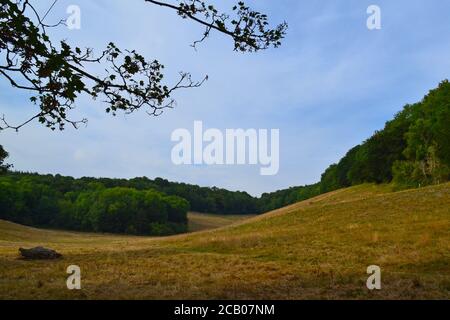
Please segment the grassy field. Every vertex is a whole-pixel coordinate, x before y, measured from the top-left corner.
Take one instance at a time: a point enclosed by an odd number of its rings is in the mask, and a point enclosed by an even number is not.
[[[404,299],[450,299],[450,184],[392,193],[388,186],[363,185],[326,194],[264,215],[251,218],[222,228],[166,238],[154,238],[102,235],[40,230],[21,226],[6,222],[0,222],[0,298],[63,299],[306,299]],[[55,249],[65,255],[61,261],[26,261],[18,259],[18,248],[41,245]],[[70,291],[66,289],[66,267],[73,264],[80,265],[82,274],[82,290]],[[382,290],[370,291],[366,288],[366,267],[373,264],[381,266],[382,275]]]
[[[194,232],[207,230],[214,229],[221,227],[227,226],[240,221],[253,217],[252,215],[225,215],[209,214],[193,212],[188,212],[188,218],[189,222],[188,227],[189,232]]]

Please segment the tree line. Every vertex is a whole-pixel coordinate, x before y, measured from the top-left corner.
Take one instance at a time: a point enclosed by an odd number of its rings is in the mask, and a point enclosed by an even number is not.
[[[5,175],[0,177],[0,218],[30,226],[57,228],[82,231],[115,233],[141,235],[166,235],[187,232],[187,213],[189,209],[189,204],[187,200],[176,196],[169,196],[152,189],[146,190],[140,190],[124,187],[116,187],[108,188],[100,183],[72,184],[66,182],[75,180],[67,177],[55,176],[26,175],[14,173]]]
[[[392,182],[403,187],[419,187],[427,185],[443,183],[449,180],[450,172],[450,83],[446,80],[439,84],[438,88],[431,90],[427,96],[420,102],[410,105],[406,105],[403,110],[396,114],[393,120],[387,122],[382,130],[376,132],[362,144],[354,147],[336,164],[331,165],[322,175],[320,184],[322,193],[367,182],[382,183]]]
[[[382,130],[377,131],[367,140],[349,150],[343,158],[337,163],[330,165],[321,176],[321,181],[315,184],[291,188],[263,194],[261,198],[257,199],[257,207],[260,213],[280,208],[328,192],[364,183],[393,183],[400,188],[413,188],[450,181],[450,84],[448,80],[444,80],[418,103],[404,106],[403,110],[396,114],[393,119],[387,122]]]
[[[234,192],[214,187],[202,187],[195,185],[173,182],[160,178],[152,180],[146,177],[127,179],[95,178],[85,177],[78,179],[56,175],[45,175],[9,171],[10,166],[4,163],[8,153],[0,147],[0,196],[0,218],[30,225],[72,229],[76,230],[161,235],[186,231],[188,210],[219,214],[257,214],[280,208],[331,191],[363,183],[394,183],[403,187],[417,187],[449,181],[450,172],[450,83],[445,79],[419,103],[405,106],[382,130],[375,132],[369,139],[349,150],[339,162],[328,167],[322,175],[320,182],[312,185],[301,186],[264,194],[259,199],[239,190]]]
[[[146,177],[139,177],[131,179],[102,178],[84,177],[77,179],[59,175],[43,175],[35,173],[17,172],[9,172],[7,176],[12,177],[16,180],[27,179],[46,186],[62,194],[70,192],[79,192],[90,190],[92,186],[96,185],[106,188],[125,188],[134,189],[139,191],[152,190],[171,196],[177,196],[185,199],[189,202],[191,210],[195,211],[222,214],[242,214],[255,213],[259,212],[258,207],[257,199],[245,192],[236,191],[236,192],[231,191],[214,187],[204,187],[183,183],[171,182],[165,179],[157,178],[153,180]]]

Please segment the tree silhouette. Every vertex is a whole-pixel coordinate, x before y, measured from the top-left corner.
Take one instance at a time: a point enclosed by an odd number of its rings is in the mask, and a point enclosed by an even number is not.
[[[29,0],[0,0],[0,75],[15,88],[32,92],[30,101],[39,108],[35,115],[17,126],[9,124],[4,115],[1,119],[0,130],[9,129],[18,130],[35,119],[52,130],[58,129],[63,130],[67,123],[77,128],[79,124],[87,123],[87,119],[72,120],[67,113],[75,107],[76,99],[83,93],[94,99],[101,99],[106,105],[105,112],[115,115],[119,112],[131,113],[143,108],[149,115],[158,116],[167,108],[172,108],[174,104],[172,94],[175,90],[200,87],[208,77],[195,82],[189,73],[181,71],[178,81],[170,85],[164,81],[163,65],[157,60],[148,60],[134,50],[121,50],[111,41],[99,56],[95,56],[91,48],[85,49],[70,45],[65,41],[53,42],[47,34],[47,29],[63,25],[64,21],[48,26]],[[232,9],[230,14],[218,11],[214,6],[199,0],[181,0],[174,3],[159,1],[143,0],[147,3],[175,11],[181,18],[191,20],[204,26],[205,30],[201,38],[193,43],[193,47],[206,40],[212,31],[220,32],[232,38],[234,42],[234,50],[240,52],[254,52],[280,46],[287,29],[287,24],[283,23],[271,29],[266,15],[251,9],[242,2],[238,2]],[[105,67],[107,74],[102,76],[89,72],[87,68],[92,63],[102,63]]]
[[[9,154],[8,153],[3,147],[4,146],[0,145],[0,174],[7,172],[12,166],[12,165],[4,163],[5,159],[8,158]]]

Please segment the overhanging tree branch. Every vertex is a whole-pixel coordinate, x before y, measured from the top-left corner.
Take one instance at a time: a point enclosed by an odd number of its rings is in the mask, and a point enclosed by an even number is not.
[[[13,88],[29,91],[32,95],[29,100],[40,108],[34,116],[18,125],[10,125],[3,116],[0,120],[0,130],[9,129],[18,130],[35,119],[53,130],[58,129],[62,130],[68,122],[76,128],[80,124],[87,123],[86,119],[75,121],[69,118],[68,112],[74,108],[77,98],[82,94],[86,94],[93,99],[101,99],[106,105],[106,112],[115,115],[120,111],[128,113],[144,108],[149,115],[158,116],[167,108],[172,108],[175,102],[171,96],[176,90],[199,87],[207,80],[207,76],[199,81],[193,81],[189,73],[181,72],[179,80],[172,86],[164,82],[163,66],[158,60],[148,61],[135,51],[121,50],[112,42],[99,56],[95,56],[91,48],[83,49],[70,46],[65,40],[54,44],[47,34],[46,29],[53,26],[45,24],[29,0],[0,0],[0,76],[6,79]],[[279,46],[287,28],[285,22],[274,29],[268,29],[267,16],[249,9],[240,1],[232,10],[235,16],[232,20],[228,14],[218,12],[213,6],[198,0],[180,1],[177,5],[161,1],[143,0],[149,3],[174,10],[183,18],[188,18],[202,25],[206,28],[201,40],[194,42],[194,46],[207,38],[212,30],[228,35],[234,40],[236,51],[252,52],[266,49],[270,46]],[[92,74],[88,69],[90,63],[103,63],[106,67],[106,75]],[[60,21],[56,26],[64,22]]]
[[[206,27],[203,37],[199,40],[194,42],[193,46],[207,38],[212,30],[217,31],[233,38],[235,45],[234,50],[244,52],[253,52],[267,49],[270,46],[277,47],[281,45],[281,40],[285,37],[288,25],[284,22],[270,30],[267,15],[252,10],[241,1],[231,9],[235,16],[232,19],[229,14],[221,13],[212,5],[200,0],[179,1],[178,5],[162,1],[150,0],[145,0],[146,2],[174,10],[183,18],[188,18]]]

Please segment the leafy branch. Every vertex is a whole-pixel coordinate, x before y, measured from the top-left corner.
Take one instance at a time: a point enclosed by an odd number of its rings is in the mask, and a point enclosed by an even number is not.
[[[87,123],[87,119],[74,120],[69,117],[69,111],[74,109],[76,100],[83,93],[94,99],[100,99],[106,104],[105,111],[115,116],[119,112],[130,113],[144,108],[149,115],[158,116],[166,109],[174,106],[172,95],[176,90],[200,87],[207,80],[207,76],[199,81],[194,81],[188,72],[180,72],[178,81],[171,85],[164,82],[163,65],[157,60],[149,61],[134,50],[120,50],[112,41],[100,55],[95,55],[92,48],[83,49],[69,45],[66,41],[61,41],[57,44],[53,43],[47,34],[47,28],[63,25],[63,20],[54,25],[46,25],[29,0],[0,0],[0,75],[9,82],[12,87],[31,92],[30,101],[39,108],[37,113],[17,126],[9,124],[4,115],[0,119],[0,130],[12,129],[17,131],[24,126],[37,119],[40,123],[53,130],[58,129],[63,130],[68,123],[76,128]],[[267,16],[252,10],[240,2],[233,9],[236,18],[232,19],[226,14],[218,12],[213,6],[199,0],[181,1],[176,5],[164,2],[144,0],[152,4],[176,10],[181,17],[190,19],[206,27],[202,38],[194,43],[193,47],[207,38],[213,29],[232,37],[235,43],[235,51],[252,52],[280,46],[288,24],[284,23],[273,29],[268,29]],[[106,75],[100,76],[89,72],[87,68],[93,64],[105,65]]]

